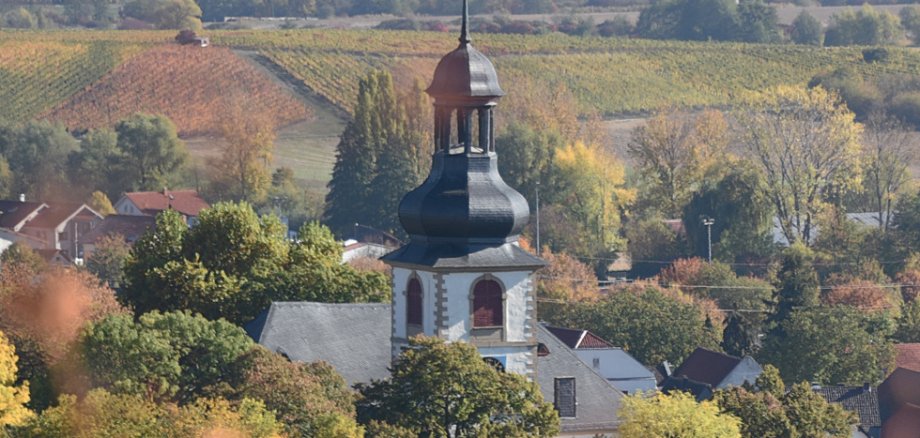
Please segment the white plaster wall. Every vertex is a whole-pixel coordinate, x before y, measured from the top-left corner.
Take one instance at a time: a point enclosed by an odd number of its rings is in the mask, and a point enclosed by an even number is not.
[[[528,300],[532,300],[534,296],[531,292],[532,284],[529,271],[518,271],[516,272],[503,272],[491,274],[505,286],[504,323],[506,341],[513,342],[528,341],[526,334],[534,329],[528,311]],[[468,340],[471,323],[471,302],[472,284],[486,273],[460,273],[444,274],[444,281],[448,296],[446,303],[447,311],[445,339],[452,341],[463,340]]]
[[[482,357],[491,356],[505,356],[505,368],[506,372],[512,372],[518,374],[525,375],[533,369],[533,364],[534,360],[533,355],[528,347],[479,347],[478,349]]]
[[[393,273],[394,289],[392,294],[394,314],[392,337],[405,338],[407,334],[406,320],[407,314],[407,297],[406,293],[409,279],[413,272],[417,275],[421,284],[423,293],[423,329],[425,334],[429,336],[435,336],[435,320],[436,312],[435,303],[436,287],[433,273],[424,271],[415,271],[403,268],[393,267]]]

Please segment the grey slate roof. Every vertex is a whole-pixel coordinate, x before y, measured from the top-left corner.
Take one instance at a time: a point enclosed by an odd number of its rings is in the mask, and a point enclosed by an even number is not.
[[[548,356],[537,356],[537,382],[546,401],[552,403],[554,399],[554,379],[558,377],[574,377],[576,381],[577,410],[575,418],[561,418],[561,432],[617,429],[619,422],[617,414],[623,394],[605,379],[594,371],[580,359],[563,343],[549,332],[542,324],[538,324],[537,337],[538,342],[545,345],[549,352]]]
[[[333,365],[350,385],[388,377],[391,358],[391,305],[387,303],[349,304],[334,304],[303,302],[273,302],[270,308],[245,327],[248,334],[257,342],[270,350],[287,355],[291,360],[307,362],[325,361]]]
[[[452,272],[489,269],[491,272],[528,269],[537,269],[547,265],[543,260],[531,254],[512,243],[507,243],[500,246],[480,245],[457,243],[427,244],[416,242],[412,242],[388,254],[380,259],[392,265],[403,266],[424,266],[435,270],[448,269]]]
[[[816,387],[812,390],[820,395],[826,400],[831,403],[839,403],[848,411],[856,413],[859,418],[859,426],[864,430],[869,431],[870,428],[877,427],[881,427],[881,420],[877,388],[872,387],[828,386]]]

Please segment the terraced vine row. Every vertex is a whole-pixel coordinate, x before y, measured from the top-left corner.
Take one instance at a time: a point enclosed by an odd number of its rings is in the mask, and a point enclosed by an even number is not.
[[[308,111],[303,103],[266,73],[226,48],[202,48],[190,46],[164,45],[146,51],[118,67],[108,75],[41,116],[60,122],[73,129],[81,129],[112,125],[119,120],[135,112],[143,112],[164,114],[172,119],[181,135],[218,134],[229,113],[257,114],[277,126],[307,119]]]
[[[103,76],[124,60],[142,50],[142,45],[112,41],[101,41],[84,43],[18,40],[0,40],[0,119],[22,121],[32,118],[91,84]]]

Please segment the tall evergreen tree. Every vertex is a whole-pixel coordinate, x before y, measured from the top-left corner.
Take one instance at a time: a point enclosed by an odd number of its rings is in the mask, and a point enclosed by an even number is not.
[[[428,128],[416,118],[408,117],[407,111],[424,107],[417,92],[410,96],[410,101],[405,104],[398,98],[391,74],[382,70],[370,73],[360,84],[358,100],[354,112],[354,118],[347,127],[340,142],[326,201],[325,222],[338,234],[348,234],[355,222],[392,232],[400,230],[396,214],[401,197],[416,185],[423,171],[419,163],[420,157],[428,152],[422,150],[424,144],[429,144],[422,132]]]
[[[795,309],[802,307],[811,307],[819,305],[819,286],[818,277],[813,265],[813,253],[801,243],[795,243],[784,251],[781,267],[777,275],[777,279],[775,299],[776,303],[776,311],[769,320],[773,323],[778,324],[786,320]],[[781,330],[781,327],[773,327],[777,330]]]

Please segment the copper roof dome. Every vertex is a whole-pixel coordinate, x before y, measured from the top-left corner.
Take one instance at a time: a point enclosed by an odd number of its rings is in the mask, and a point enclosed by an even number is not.
[[[471,45],[468,28],[468,8],[465,0],[460,40],[460,45],[441,59],[436,67],[432,82],[427,91],[432,96],[436,98],[491,97],[500,97],[505,95],[499,84],[497,74],[493,65],[487,57]]]

